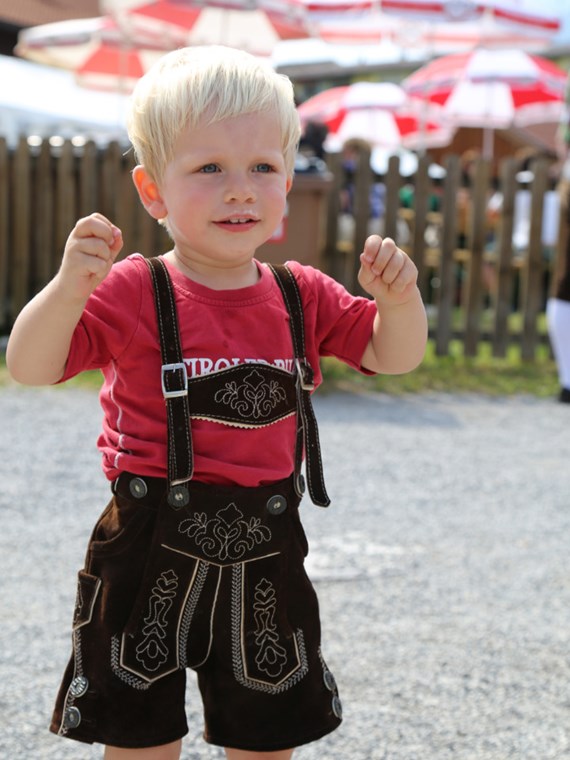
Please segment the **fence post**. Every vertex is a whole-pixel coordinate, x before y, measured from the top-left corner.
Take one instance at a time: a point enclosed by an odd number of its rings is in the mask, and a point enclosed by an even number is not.
[[[10,211],[9,198],[10,194],[9,171],[9,153],[6,139],[0,136],[0,322],[2,326],[6,323],[8,316],[9,288],[8,277],[9,268],[8,264],[9,246],[9,209]]]
[[[343,180],[342,157],[341,153],[331,153],[326,155],[326,164],[333,177],[333,183],[326,199],[327,207],[325,226],[325,238],[323,256],[326,272],[339,281],[344,281],[344,259],[339,262],[338,237],[338,219],[340,212],[340,194]]]
[[[449,344],[452,333],[452,316],[455,279],[454,264],[454,255],[457,239],[457,223],[456,200],[460,174],[459,157],[455,155],[449,155],[445,163],[446,175],[442,208],[443,220],[441,257],[440,264],[440,282],[435,343],[436,343],[436,355],[445,357],[449,352]]]
[[[427,281],[428,269],[425,257],[425,236],[429,199],[429,186],[430,180],[428,171],[431,160],[428,154],[423,154],[419,161],[415,179],[414,204],[414,216],[412,250],[412,256],[418,271],[418,286],[423,298],[427,298]]]
[[[84,146],[82,153],[79,159],[79,187],[80,191],[79,210],[79,216],[84,217],[99,210],[99,193],[98,148],[94,141],[88,141]]]
[[[464,356],[476,356],[480,331],[480,324],[483,301],[482,274],[483,258],[487,229],[487,210],[489,182],[489,160],[479,158],[476,163],[474,184],[472,190],[472,218],[469,273],[467,285],[466,317],[464,346]]]
[[[31,263],[30,258],[31,223],[30,154],[26,138],[21,138],[15,152],[13,162],[14,201],[15,217],[13,231],[12,244],[13,252],[10,277],[12,289],[12,315],[14,319],[29,299]]]
[[[121,174],[121,165],[122,159],[120,145],[115,141],[109,143],[103,155],[101,171],[102,172],[100,210],[102,214],[115,223],[118,218],[119,196],[121,188],[120,184]]]
[[[534,176],[531,193],[531,215],[528,250],[523,282],[524,290],[523,304],[524,308],[521,350],[521,359],[530,360],[534,358],[536,346],[538,341],[537,318],[540,311],[542,294],[543,257],[542,244],[542,226],[544,198],[547,189],[548,175],[548,166],[545,160],[539,160],[532,165]]]
[[[511,296],[513,280],[512,259],[512,243],[514,220],[514,202],[516,186],[517,161],[513,158],[508,158],[503,161],[500,168],[500,184],[502,195],[501,213],[497,239],[497,283],[496,290],[495,323],[493,339],[493,357],[505,357],[508,343],[508,319],[511,309]]]
[[[370,213],[370,192],[372,180],[372,174],[370,166],[370,150],[366,145],[361,145],[358,150],[358,158],[354,181],[354,194],[353,213],[355,221],[353,240],[352,261],[348,269],[351,278],[350,287],[353,293],[360,292],[357,277],[360,266],[359,254],[363,251],[365,241],[368,235],[368,229]]]
[[[56,159],[56,190],[55,195],[56,201],[55,214],[55,244],[52,252],[53,260],[53,267],[57,268],[61,259],[67,239],[76,221],[77,186],[74,162],[73,147],[72,143],[68,140],[63,145],[59,154]]]
[[[398,243],[397,232],[398,213],[400,205],[400,189],[401,185],[400,164],[400,159],[398,155],[393,155],[389,157],[388,166],[388,171],[385,179],[386,191],[386,201],[384,215],[385,224],[384,227],[384,236],[392,238]]]
[[[36,160],[36,173],[33,191],[34,208],[33,213],[34,223],[33,227],[34,237],[33,245],[34,255],[34,292],[38,291],[53,277],[55,270],[53,251],[54,237],[54,183],[52,154],[49,140],[42,140]]]

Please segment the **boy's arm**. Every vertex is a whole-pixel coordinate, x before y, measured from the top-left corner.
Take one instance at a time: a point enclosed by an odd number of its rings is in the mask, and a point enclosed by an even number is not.
[[[367,239],[361,258],[361,267],[358,277],[361,287],[375,299],[378,313],[374,321],[373,333],[362,357],[362,367],[375,372],[386,374],[400,374],[413,370],[423,359],[427,338],[427,321],[425,309],[417,285],[417,269],[407,254],[398,248],[393,240],[373,235]]]
[[[55,383],[63,376],[73,333],[80,319],[89,296],[107,275],[122,246],[121,231],[100,214],[93,214],[78,221],[67,241],[60,270],[51,282],[31,300],[18,316],[11,333],[7,347],[6,360],[9,371],[13,378],[21,383],[31,385],[43,385]]]

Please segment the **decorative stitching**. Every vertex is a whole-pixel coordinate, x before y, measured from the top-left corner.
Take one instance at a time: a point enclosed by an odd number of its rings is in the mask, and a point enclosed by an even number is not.
[[[155,671],[168,660],[168,649],[164,643],[168,621],[166,619],[169,612],[178,587],[178,577],[174,570],[168,570],[161,573],[152,590],[148,605],[148,612],[144,620],[144,625],[142,629],[143,638],[136,648],[136,659],[142,664],[146,671]]]
[[[210,565],[199,560],[196,569],[194,581],[191,592],[185,604],[181,618],[179,642],[179,657],[180,667],[184,668],[188,667],[187,643],[191,623],[203,588],[209,571]]]
[[[287,662],[287,652],[279,643],[279,634],[275,620],[275,615],[277,604],[275,589],[272,583],[264,578],[255,587],[253,608],[256,623],[255,640],[258,650],[255,660],[259,669],[273,678],[279,677]]]
[[[309,670],[306,648],[302,629],[298,629],[293,635],[297,649],[299,666],[291,675],[279,684],[270,684],[266,682],[253,680],[245,675],[242,642],[243,586],[243,571],[244,565],[240,563],[232,566],[232,589],[231,612],[232,638],[232,659],[234,675],[239,684],[250,689],[268,694],[275,695],[282,693],[293,687],[305,677]]]
[[[195,513],[192,517],[181,520],[178,531],[194,541],[195,545],[208,557],[223,561],[238,561],[257,544],[261,544],[270,541],[272,536],[271,531],[268,527],[263,525],[259,518],[253,517],[246,519],[240,509],[232,502],[224,508],[219,510],[213,518],[209,519],[206,512]]]
[[[219,403],[227,405],[243,418],[252,418],[256,420],[267,417],[278,404],[286,401],[286,394],[282,384],[275,380],[265,381],[264,376],[255,368],[251,373],[244,377],[243,384],[239,385],[234,381],[226,382],[224,387],[215,393],[214,400]]]
[[[111,669],[119,679],[134,689],[145,690],[151,686],[151,683],[138,678],[120,666],[120,641],[117,636],[113,636],[111,640]]]

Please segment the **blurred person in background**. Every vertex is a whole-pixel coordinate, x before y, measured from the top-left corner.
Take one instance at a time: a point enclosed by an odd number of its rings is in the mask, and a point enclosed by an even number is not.
[[[561,218],[560,241],[558,249],[559,260],[555,270],[556,278],[552,296],[547,301],[547,320],[549,335],[557,366],[560,385],[559,401],[570,404],[570,79],[566,93],[567,108],[564,119],[560,126],[559,135],[560,148],[563,162],[558,186],[561,208]]]

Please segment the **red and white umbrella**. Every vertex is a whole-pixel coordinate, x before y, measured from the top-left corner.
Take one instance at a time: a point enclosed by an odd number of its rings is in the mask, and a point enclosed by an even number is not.
[[[403,106],[407,100],[407,96],[405,92],[399,85],[388,82],[358,82],[351,85],[339,86],[324,90],[311,97],[298,106],[298,113],[303,126],[310,121],[318,122],[326,125],[331,132],[336,132],[349,111],[356,109],[377,109],[394,110]]]
[[[408,109],[402,109],[395,111],[378,108],[376,109],[355,109],[348,112],[336,130],[330,132],[325,142],[325,148],[329,151],[339,150],[346,141],[354,139],[365,140],[372,147],[395,149],[402,147],[421,150],[432,147],[443,147],[449,144],[452,138],[453,130],[444,126],[433,119],[422,120],[418,114]]]
[[[540,0],[380,0],[307,0],[303,0],[311,15],[321,19],[340,15],[364,13],[381,9],[382,13],[410,19],[426,20],[434,23],[443,22],[463,22],[476,20],[486,16],[494,18],[500,22],[514,26],[542,29],[550,34],[554,34],[561,28],[561,12],[554,13],[545,10],[544,5]]]
[[[419,69],[403,81],[402,85],[410,97],[437,109],[443,122],[454,127],[480,127],[486,130],[487,136],[492,129],[504,129],[560,121],[564,111],[564,96],[568,74],[550,60],[518,50],[493,50],[479,49],[470,53],[445,56],[434,60]],[[488,140],[485,152],[489,156],[490,144]]]
[[[67,69],[73,72],[79,84],[96,89],[113,91],[130,92],[136,82],[165,51],[135,44],[124,37],[110,16],[101,18],[71,20],[36,26],[22,30],[19,34],[15,52],[23,58],[47,65]]]
[[[400,16],[419,18],[434,22],[449,21],[472,21],[487,16],[507,25],[539,29],[553,35],[561,28],[561,12],[545,11],[545,4],[539,0],[382,0],[382,9],[387,13],[394,13]]]
[[[529,51],[543,51],[561,26],[560,13],[545,12],[542,0],[380,0],[302,0],[306,5],[310,18],[315,22],[319,36],[329,42],[353,44],[378,44],[389,41],[409,49],[425,48],[433,55],[470,50],[479,45],[490,47],[517,47]]]
[[[360,139],[369,143],[371,147],[381,147],[395,149],[401,147],[438,147],[448,145],[452,136],[452,131],[431,119],[424,121],[407,106],[405,93],[399,86],[392,83],[359,82],[352,85],[332,88],[310,98],[297,108],[303,126],[311,120],[325,124],[330,129],[324,147],[330,151],[338,151],[347,140]]]
[[[238,48],[260,56],[269,56],[280,41],[285,40],[310,38],[313,34],[307,12],[300,0],[102,0],[101,5],[104,11],[116,20],[117,24],[128,36],[173,49],[179,46],[220,44]]]
[[[506,48],[515,47],[530,52],[541,52],[550,44],[551,34],[541,28],[516,27],[499,22],[491,16],[468,22],[449,22],[435,23],[425,22],[411,23],[402,18],[376,11],[354,17],[336,18],[316,22],[316,30],[319,37],[329,43],[336,44],[380,45],[390,43],[404,49],[417,51],[422,50],[430,56],[469,51],[477,47],[496,48]]]

